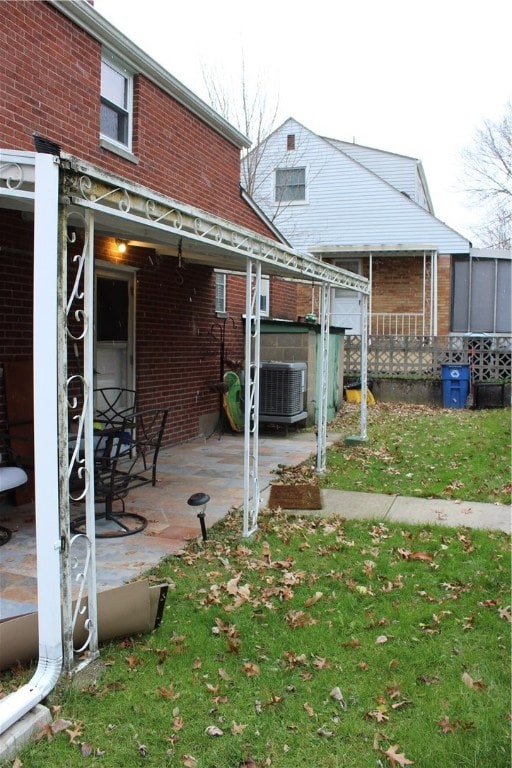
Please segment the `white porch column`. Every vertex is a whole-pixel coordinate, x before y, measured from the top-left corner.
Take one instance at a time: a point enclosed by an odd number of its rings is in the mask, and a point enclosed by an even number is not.
[[[254,262],[248,258],[246,268],[246,316],[245,339],[245,396],[244,445],[244,492],[243,533],[244,537],[250,536],[257,528],[260,498],[258,461],[259,455],[259,389],[260,367],[260,304],[261,282],[261,262]]]
[[[360,440],[367,440],[367,392],[368,380],[367,375],[368,353],[368,306],[370,297],[366,294],[362,294],[361,313],[361,397],[360,420]]]
[[[430,336],[437,336],[438,328],[438,272],[437,267],[438,263],[437,256],[437,251],[432,251],[431,258],[431,289],[432,293],[431,300]]]
[[[317,389],[318,397],[317,420],[317,462],[316,471],[320,473],[326,470],[327,413],[328,372],[329,352],[329,328],[331,288],[328,283],[323,283],[321,287],[321,301],[320,314],[321,336],[320,340],[321,356],[319,369],[320,373],[319,384]]]
[[[61,475],[61,503],[60,508],[61,538],[65,545],[61,554],[62,566],[61,588],[62,592],[63,637],[64,670],[69,674],[98,656],[94,470],[93,420],[93,342],[94,282],[94,212],[88,211],[79,214],[63,209],[61,215],[61,261],[60,347],[59,390],[65,394],[59,401],[59,416],[61,435],[60,466],[68,470]],[[70,535],[70,493],[76,501],[85,501],[87,534]],[[83,644],[77,649],[74,644],[74,628],[81,616],[85,616],[86,637]],[[76,359],[80,360],[79,371],[68,377],[68,346],[72,342],[76,348]],[[83,232],[83,246],[80,253],[74,252],[76,238],[68,235],[68,225]],[[74,263],[73,285],[68,294],[68,267],[70,262]],[[69,481],[73,477],[81,489],[70,491]],[[75,666],[75,655],[83,652],[83,659]],[[68,433],[72,431],[72,443],[68,443]]]
[[[38,703],[53,689],[59,677],[62,664],[61,614],[60,607],[60,565],[59,494],[58,428],[57,400],[58,396],[58,324],[57,303],[58,281],[58,215],[59,157],[36,153],[35,161],[33,330],[34,420],[34,454],[39,652],[38,666],[31,681],[15,692],[0,700],[0,734]]]

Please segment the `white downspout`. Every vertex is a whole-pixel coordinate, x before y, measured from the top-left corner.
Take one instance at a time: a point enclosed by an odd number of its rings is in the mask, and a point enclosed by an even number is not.
[[[37,153],[35,159],[33,339],[34,411],[34,455],[38,608],[39,658],[37,669],[29,683],[0,700],[0,732],[1,734],[47,696],[59,679],[62,663],[60,584],[59,479],[57,416],[57,281],[59,157]]]

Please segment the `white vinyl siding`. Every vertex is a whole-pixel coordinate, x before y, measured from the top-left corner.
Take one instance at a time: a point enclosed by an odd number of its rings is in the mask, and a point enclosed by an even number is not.
[[[335,147],[332,142],[317,136],[295,121],[289,120],[269,138],[259,166],[255,197],[256,201],[294,247],[306,250],[313,247],[332,246],[380,246],[401,245],[425,247],[443,254],[469,253],[469,244],[467,240],[370,170]],[[286,136],[293,132],[296,137],[294,165],[307,167],[307,205],[279,205],[275,200],[273,184],[274,170],[284,167],[286,156]]]

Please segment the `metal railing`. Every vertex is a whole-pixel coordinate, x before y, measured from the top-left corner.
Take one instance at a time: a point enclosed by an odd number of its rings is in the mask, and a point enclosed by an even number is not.
[[[367,369],[370,376],[414,376],[440,378],[442,364],[469,364],[474,381],[504,381],[512,379],[512,335],[467,335],[456,336],[369,336]],[[361,336],[346,336],[344,350],[344,368],[345,376],[359,376],[361,368]]]
[[[370,320],[370,334],[377,336],[387,335],[396,336],[416,336],[421,335],[425,332],[424,319],[424,315],[420,313],[371,313]]]

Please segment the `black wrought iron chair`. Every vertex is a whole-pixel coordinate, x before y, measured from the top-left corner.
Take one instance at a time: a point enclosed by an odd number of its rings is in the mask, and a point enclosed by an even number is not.
[[[104,425],[118,424],[126,417],[134,414],[136,410],[136,391],[131,389],[112,387],[107,387],[93,390],[94,402],[95,421]]]
[[[121,422],[107,424],[101,429],[95,430],[95,463],[94,472],[96,501],[104,501],[104,511],[96,517],[96,529],[95,534],[97,538],[112,538],[130,535],[140,532],[147,526],[147,520],[141,515],[125,511],[124,499],[130,490],[150,483],[154,486],[156,482],[157,462],[169,409],[148,409],[124,417]],[[72,521],[71,530],[77,533],[86,533],[86,520],[84,515]],[[116,512],[113,508],[114,502],[121,502],[121,510]]]

